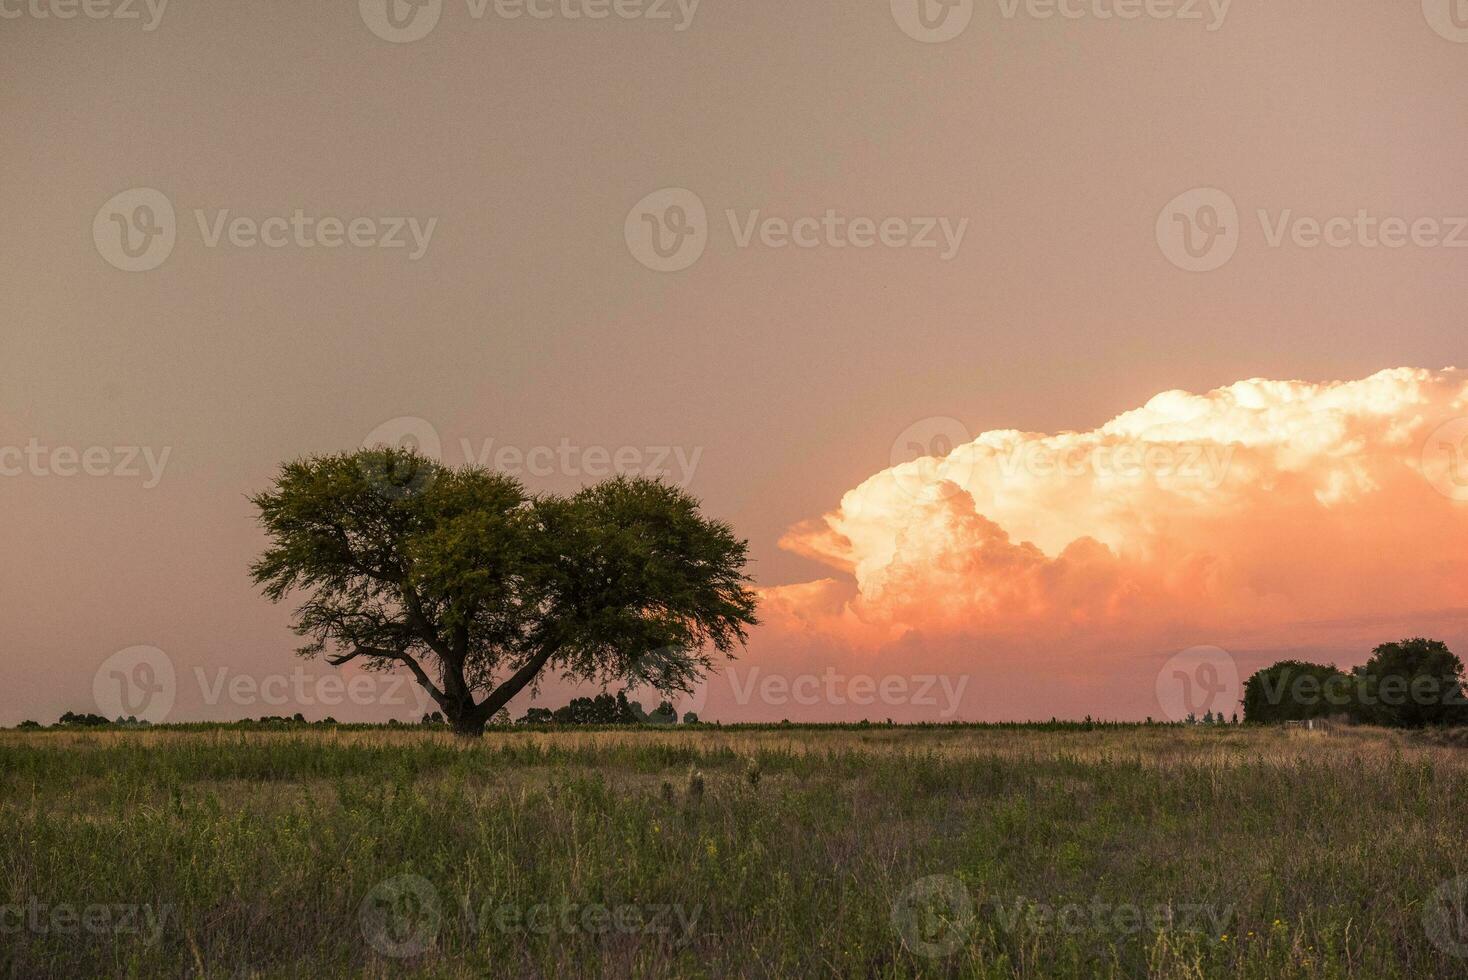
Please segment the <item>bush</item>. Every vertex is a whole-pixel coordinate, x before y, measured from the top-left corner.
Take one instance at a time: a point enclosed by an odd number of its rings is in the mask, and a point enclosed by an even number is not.
[[[1286,659],[1257,672],[1246,681],[1243,701],[1245,722],[1267,723],[1318,718],[1350,710],[1354,700],[1352,679],[1332,665],[1324,665]]]
[[[104,726],[112,723],[107,718],[93,713],[80,713],[66,712],[59,720],[59,724],[64,725],[91,726]]]

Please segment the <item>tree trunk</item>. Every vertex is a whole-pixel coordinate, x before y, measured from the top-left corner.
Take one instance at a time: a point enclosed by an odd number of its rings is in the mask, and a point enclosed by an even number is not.
[[[545,646],[532,656],[525,664],[478,704],[474,703],[472,694],[460,675],[449,672],[444,682],[453,690],[446,692],[442,703],[446,719],[450,722],[456,735],[471,738],[482,737],[488,720],[532,681],[549,660],[556,649],[552,646]]]
[[[486,722],[484,717],[477,707],[456,706],[456,710],[451,711],[448,719],[452,726],[455,735],[467,738],[478,738],[483,736]]]

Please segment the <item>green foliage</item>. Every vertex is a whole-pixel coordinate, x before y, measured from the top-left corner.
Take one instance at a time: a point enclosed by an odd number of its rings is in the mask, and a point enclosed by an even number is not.
[[[308,642],[299,652],[339,664],[360,658],[368,669],[408,668],[460,733],[474,734],[515,695],[550,670],[569,678],[599,683],[626,680],[669,694],[689,690],[712,664],[709,650],[730,656],[755,620],[755,598],[744,570],[748,546],[726,524],[702,517],[694,497],[657,481],[618,477],[568,496],[530,495],[514,478],[473,467],[451,469],[408,450],[382,448],[302,460],[285,465],[271,490],[252,498],[271,543],[251,571],[272,602],[299,596],[295,628]]]
[[[1284,660],[1254,673],[1246,682],[1243,696],[1244,720],[1251,723],[1275,723],[1290,720],[1302,720],[1349,712],[1353,703],[1352,684],[1348,677],[1332,665],[1323,665],[1295,660]]]
[[[1462,662],[1441,642],[1420,637],[1376,646],[1369,661],[1346,674],[1334,667],[1292,660],[1279,662],[1251,676],[1246,684],[1244,698],[1246,722],[1276,722],[1344,715],[1357,722],[1402,728],[1419,728],[1430,725],[1468,724],[1468,699],[1465,695]]]
[[[668,724],[667,715],[672,712],[671,705],[665,700],[654,713],[649,715],[639,702],[627,699],[625,688],[614,696],[604,691],[593,697],[576,697],[569,704],[553,710],[531,707],[521,720],[522,724],[593,725],[605,726],[633,725],[642,723]]]
[[[68,711],[61,716],[58,723],[63,725],[87,726],[92,727],[112,724],[106,717],[92,713],[75,713]]]
[[[594,698],[582,697],[575,698],[567,705],[552,712],[551,720],[556,724],[605,725],[637,724],[641,718],[625,696],[625,692],[619,692],[615,697],[603,691]]]
[[[1442,642],[1423,638],[1413,638],[1377,646],[1368,662],[1352,672],[1357,682],[1356,713],[1360,720],[1390,727],[1419,728],[1429,725],[1468,724],[1468,700],[1465,700],[1463,682],[1464,667],[1460,659]]]
[[[668,700],[662,700],[655,710],[647,715],[647,723],[657,725],[672,725],[677,723],[678,717],[676,710]]]

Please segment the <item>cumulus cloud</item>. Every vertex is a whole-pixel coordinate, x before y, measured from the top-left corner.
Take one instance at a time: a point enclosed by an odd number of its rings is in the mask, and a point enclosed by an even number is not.
[[[1257,649],[1348,648],[1394,638],[1391,630],[1451,631],[1462,626],[1468,595],[1468,379],[1462,371],[1400,368],[1352,381],[1321,383],[1252,379],[1202,394],[1171,390],[1089,432],[989,431],[941,456],[924,457],[883,470],[845,494],[834,511],[790,530],[781,544],[833,567],[830,579],[765,590],[766,639],[823,643],[830,649],[922,658],[925,650],[970,664],[1025,655],[1064,658],[1086,650],[1116,659],[1199,643],[1225,643]]]

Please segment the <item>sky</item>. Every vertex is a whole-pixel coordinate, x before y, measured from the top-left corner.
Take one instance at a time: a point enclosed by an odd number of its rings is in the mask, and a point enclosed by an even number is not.
[[[127,678],[169,691],[130,705],[175,721],[303,712],[308,718],[416,718],[412,692],[368,676],[351,696],[334,694],[335,669],[295,659],[289,608],[264,601],[246,573],[264,543],[248,501],[288,458],[411,438],[454,466],[472,459],[518,473],[533,490],[567,491],[619,468],[677,481],[748,538],[765,617],[740,659],[682,705],[723,720],[1139,718],[1228,703],[1231,679],[1286,655],[1359,664],[1375,643],[1425,632],[1468,650],[1463,416],[1468,244],[1467,14],[1442,1],[1328,4],[1101,0],[799,4],[570,0],[350,0],[329,4],[0,0],[0,259],[6,272],[0,350],[0,497],[6,514],[1,582],[0,725],[114,706]]]

